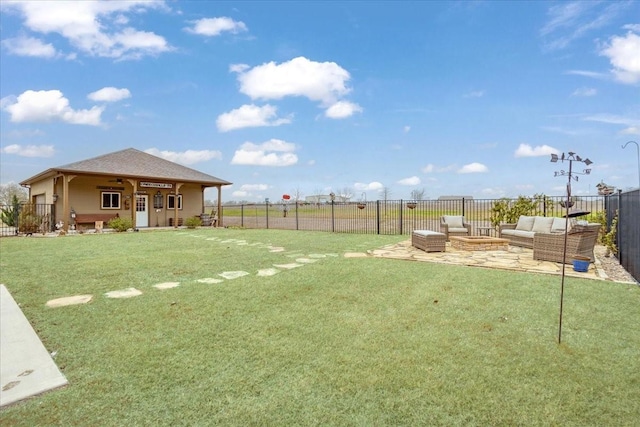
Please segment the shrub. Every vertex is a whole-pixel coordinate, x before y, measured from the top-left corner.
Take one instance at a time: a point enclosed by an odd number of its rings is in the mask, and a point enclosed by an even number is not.
[[[118,217],[112,219],[108,221],[107,226],[118,232],[124,232],[133,227],[132,220],[127,218]]]
[[[190,217],[186,219],[185,224],[187,227],[192,229],[197,227],[202,226],[202,222],[200,218],[193,216],[195,217]]]
[[[20,211],[18,218],[19,231],[23,233],[33,233],[38,231],[40,227],[42,221],[42,217],[36,213],[36,208],[34,204],[25,204]]]
[[[550,198],[546,196],[535,194],[532,198],[524,196],[519,196],[515,203],[512,199],[504,198],[494,202],[491,211],[491,224],[495,227],[504,222],[509,223],[516,223],[521,215],[534,215],[539,209],[541,203],[548,211],[552,206],[552,202]]]

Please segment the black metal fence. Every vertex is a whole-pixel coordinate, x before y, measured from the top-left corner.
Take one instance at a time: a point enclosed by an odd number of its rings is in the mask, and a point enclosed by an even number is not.
[[[617,257],[621,264],[636,280],[640,281],[640,189],[631,191],[615,193],[606,197],[605,203],[607,215],[607,225],[609,229],[617,213],[618,214],[616,237],[616,246],[618,249],[618,253]]]
[[[23,203],[12,205],[0,205],[0,236],[9,236],[21,234],[46,233],[55,229],[52,219],[55,218],[54,205],[48,204],[42,204]]]
[[[330,203],[283,203],[224,205],[222,215],[224,225],[248,228],[264,228],[372,234],[408,234],[417,229],[439,230],[440,217],[444,215],[464,215],[466,220],[472,224],[472,235],[495,233],[495,229],[492,223],[492,209],[496,202],[506,199],[461,199],[446,200],[381,200],[368,202]],[[563,216],[565,211],[562,205],[566,199],[561,196],[543,196],[535,205],[532,215],[553,216]],[[572,210],[579,210],[591,212],[585,219],[595,221],[597,213],[604,211],[604,196],[586,196],[572,199]],[[517,199],[507,199],[511,203],[515,203]],[[214,210],[215,206],[204,209]]]

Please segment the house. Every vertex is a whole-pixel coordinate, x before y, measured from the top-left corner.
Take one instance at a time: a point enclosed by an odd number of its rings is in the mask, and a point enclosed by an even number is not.
[[[217,188],[218,198],[217,212],[221,214],[221,187],[232,183],[221,179],[132,148],[48,169],[19,183],[28,188],[30,201],[36,206],[50,206],[48,224],[62,224],[62,228],[93,227],[96,221],[106,222],[112,217],[131,218],[134,228],[158,226],[179,226],[184,219],[204,214],[204,189],[212,187]],[[220,217],[217,225],[223,225]]]

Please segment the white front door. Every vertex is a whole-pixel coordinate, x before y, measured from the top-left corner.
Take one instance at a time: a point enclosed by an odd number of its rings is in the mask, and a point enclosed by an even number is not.
[[[136,195],[136,227],[149,227],[148,201],[148,195]]]

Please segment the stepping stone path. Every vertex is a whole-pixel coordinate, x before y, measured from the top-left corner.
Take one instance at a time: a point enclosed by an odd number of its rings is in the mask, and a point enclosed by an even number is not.
[[[142,292],[134,288],[127,288],[127,289],[108,292],[105,295],[106,297],[111,298],[129,298],[137,296],[142,295]]]
[[[65,306],[72,305],[83,304],[87,303],[91,301],[93,297],[92,295],[78,295],[76,296],[72,296],[55,299],[48,301],[46,304],[47,307],[52,307],[52,308]]]
[[[269,277],[280,273],[285,270],[291,270],[311,264],[328,257],[337,257],[340,255],[335,253],[319,254],[306,254],[299,252],[292,252],[287,254],[285,247],[275,246],[258,242],[248,243],[246,240],[229,238],[223,239],[216,237],[203,238],[203,236],[186,233],[180,233],[188,237],[197,238],[226,245],[231,244],[250,247],[263,248],[272,253],[283,253],[286,257],[295,259],[295,262],[282,264],[275,264],[271,267],[257,270],[256,276],[261,277]],[[93,295],[78,295],[74,296],[64,297],[51,300],[45,304],[49,307],[59,307],[78,304],[84,304],[92,301]],[[217,284],[222,283],[226,280],[231,280],[240,278],[252,274],[246,271],[228,271],[217,274],[223,279],[215,277],[206,277],[196,280],[197,283],[212,284]],[[105,297],[110,298],[130,298],[142,295],[143,292],[135,288],[126,288],[128,289],[117,290],[105,293]],[[165,290],[175,288],[180,286],[180,282],[165,282],[151,285],[158,290]]]

